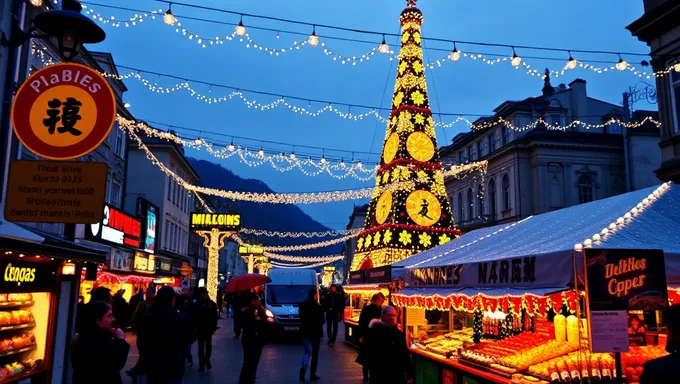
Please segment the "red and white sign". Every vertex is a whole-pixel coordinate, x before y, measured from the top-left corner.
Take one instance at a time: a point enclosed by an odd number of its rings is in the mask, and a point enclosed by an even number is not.
[[[107,205],[104,208],[104,217],[100,223],[90,225],[86,225],[86,238],[96,241],[101,241],[113,243],[119,245],[126,245],[136,249],[140,248],[141,228],[141,222],[137,219]]]
[[[116,115],[116,100],[112,89],[107,80],[97,71],[84,65],[73,63],[59,63],[42,68],[31,75],[19,88],[12,104],[11,117],[14,132],[23,145],[36,155],[53,160],[67,160],[84,156],[99,146],[107,137],[115,121]]]

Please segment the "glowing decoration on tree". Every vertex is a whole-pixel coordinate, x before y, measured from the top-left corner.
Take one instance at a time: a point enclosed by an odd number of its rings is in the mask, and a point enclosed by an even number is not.
[[[376,189],[372,195],[362,233],[359,236],[351,270],[356,270],[364,266],[378,267],[388,265],[457,237],[460,233],[454,226],[453,218],[446,193],[442,191],[444,172],[436,145],[435,125],[430,108],[425,79],[421,38],[422,12],[415,7],[416,0],[409,0],[407,8],[402,11],[400,18],[402,29],[400,53],[391,111],[388,121],[380,166],[376,174],[376,187],[401,182],[397,187],[382,191]]]

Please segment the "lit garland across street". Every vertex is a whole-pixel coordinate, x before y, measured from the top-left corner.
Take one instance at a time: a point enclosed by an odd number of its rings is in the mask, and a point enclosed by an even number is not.
[[[281,268],[313,268],[329,264],[330,263],[334,262],[334,260],[330,260],[332,261],[325,261],[316,263],[306,264],[302,264],[288,265],[284,264],[270,263],[272,267]]]
[[[287,232],[275,231],[252,229],[246,228],[242,228],[240,232],[247,234],[270,237],[291,237],[295,238],[304,237],[308,238],[319,237],[338,236],[342,236],[352,234],[358,234],[362,229],[336,230],[320,232]]]
[[[313,249],[326,247],[337,244],[358,236],[359,232],[354,234],[350,234],[343,237],[338,238],[315,243],[301,245],[283,246],[266,246],[262,248],[266,251],[297,251]]]
[[[268,257],[269,259],[278,260],[295,263],[303,263],[307,262],[312,263],[316,262],[325,264],[339,260],[343,259],[344,255],[311,256],[295,256],[276,254],[277,253],[264,252],[264,256]],[[233,235],[232,238],[240,245],[245,245],[244,241],[237,235]]]
[[[375,107],[366,112],[358,114],[342,111],[331,103],[317,110],[294,105],[286,101],[285,97],[281,97],[274,101],[267,103],[261,103],[250,99],[245,96],[243,91],[236,90],[227,95],[216,97],[211,94],[204,94],[193,88],[187,80],[169,87],[160,86],[142,76],[139,71],[132,71],[123,75],[112,74],[104,71],[99,73],[106,77],[118,80],[134,79],[140,81],[149,91],[160,94],[166,94],[183,90],[200,101],[210,104],[216,104],[225,102],[237,97],[249,108],[265,111],[277,108],[282,106],[288,108],[292,112],[311,117],[317,117],[326,112],[331,112],[344,119],[358,121],[371,116],[384,124],[388,123],[390,119],[381,115]],[[547,129],[564,131],[574,127],[580,127],[586,129],[600,129],[615,124],[628,128],[638,128],[648,121],[658,127],[662,124],[651,117],[646,117],[642,122],[632,123],[613,118],[602,124],[590,124],[577,119],[566,125],[551,124],[540,118],[533,122],[522,126],[516,126],[511,121],[501,118],[481,123],[475,123],[469,119],[462,116],[458,117],[447,123],[436,121],[433,126],[441,128],[450,128],[460,123],[466,124],[470,128],[474,130],[482,130],[499,125],[507,127],[516,131],[524,131],[536,128],[540,124],[545,125]],[[42,61],[45,66],[57,63],[42,49],[34,45],[33,51]],[[446,113],[441,113],[437,115],[451,115]],[[219,87],[216,83],[212,85]]]
[[[398,190],[405,191],[412,190],[417,182],[425,182],[431,177],[436,177],[439,184],[443,185],[443,178],[449,176],[455,176],[463,170],[475,169],[485,173],[488,165],[487,161],[481,161],[464,165],[460,168],[455,166],[451,170],[430,175],[426,174],[419,175],[417,179],[401,180],[404,175],[412,172],[406,167],[399,167],[399,174],[395,173],[393,177],[394,181],[381,186],[378,185],[374,188],[365,188],[353,190],[304,193],[263,193],[228,191],[194,185],[189,183],[164,165],[149,149],[135,132],[128,130],[121,126],[120,129],[125,129],[130,137],[137,142],[139,148],[145,152],[147,158],[157,167],[181,186],[190,192],[205,194],[234,200],[282,204],[303,204],[333,202],[367,198],[385,191],[394,191]]]
[[[295,41],[287,48],[272,48],[263,46],[252,39],[248,33],[241,34],[236,31],[223,37],[209,37],[201,36],[186,29],[176,17],[172,17],[169,27],[188,39],[203,48],[222,45],[226,42],[237,41],[249,48],[255,49],[272,56],[277,56],[296,51],[305,46],[315,48],[316,44],[310,44],[309,40]],[[588,64],[586,60],[578,60],[571,58],[565,62],[561,70],[550,70],[550,76],[556,78],[563,75],[568,71],[577,69],[588,70],[598,74],[603,74],[609,72],[628,72],[640,78],[649,79],[666,76],[672,71],[680,71],[680,66],[671,65],[663,70],[652,72],[642,71],[622,60],[618,62],[612,62],[611,66],[600,67]],[[489,65],[495,65],[510,61],[515,68],[524,67],[528,75],[543,78],[545,74],[534,69],[517,55],[488,58],[498,54],[487,54],[456,49],[451,53],[435,61],[425,64],[425,69],[432,70],[438,68],[447,63],[455,63],[462,59],[468,59],[482,62]],[[349,56],[341,55],[327,48],[324,42],[318,43],[319,39],[314,33],[315,41],[323,47],[323,54],[342,64],[350,64],[354,66],[368,61],[378,52],[388,57],[390,61],[401,58],[392,51],[387,44],[378,44],[367,53]],[[104,16],[91,8],[87,8],[85,12],[97,22],[114,27],[129,27],[138,25],[148,18],[155,20],[157,16],[163,14],[163,10],[154,10],[125,19],[117,19],[113,16]],[[535,58],[547,60],[555,58]]]

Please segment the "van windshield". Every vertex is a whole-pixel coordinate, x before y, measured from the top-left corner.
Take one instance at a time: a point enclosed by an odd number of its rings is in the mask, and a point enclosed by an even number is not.
[[[303,302],[307,299],[309,290],[317,287],[310,285],[268,285],[266,293],[266,303],[275,305],[292,304],[299,304]]]

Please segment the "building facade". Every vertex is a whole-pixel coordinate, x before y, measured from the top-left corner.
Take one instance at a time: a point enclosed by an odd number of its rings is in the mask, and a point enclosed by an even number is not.
[[[238,243],[232,240],[228,240],[226,243],[224,248],[220,250],[219,273],[225,276],[234,276],[248,273],[248,266],[245,260],[240,256]]]
[[[602,124],[613,118],[629,120],[628,112],[621,106],[588,97],[585,80],[577,79],[567,85],[552,86],[547,75],[541,96],[528,98],[521,101],[506,101],[496,108],[493,116],[476,120],[476,124],[491,124],[487,128],[457,135],[452,144],[440,150],[445,163],[463,163],[488,160],[487,175],[476,175],[462,179],[450,178],[446,180],[447,193],[452,204],[454,217],[459,228],[466,230],[523,219],[529,216],[599,199],[652,185],[657,182],[651,170],[661,162],[655,146],[659,139],[658,128],[643,126],[637,134],[632,128],[628,133],[617,123],[602,128],[575,126],[564,131],[551,129],[542,124],[530,129],[520,129],[542,117],[549,125],[563,126],[577,120],[590,124]],[[513,126],[492,123],[500,118],[510,122]],[[641,119],[645,111],[638,111],[634,117]]]
[[[352,213],[349,217],[349,221],[346,227],[347,230],[362,230],[368,210],[368,204],[358,206],[354,205]],[[357,243],[358,237],[353,237],[345,241],[344,247],[343,270],[343,278],[347,278],[349,273]]]
[[[146,153],[138,147],[137,143],[130,142],[128,146],[128,175],[125,204],[127,211],[134,209],[136,197],[143,197],[159,208],[158,232],[159,236],[157,256],[160,262],[171,263],[173,272],[178,272],[183,263],[191,264],[191,260],[189,256],[190,226],[190,214],[194,207],[193,197],[171,177],[167,175],[146,158]],[[198,175],[185,157],[183,147],[163,140],[147,137],[142,137],[143,142],[166,167],[189,183],[196,184],[198,180]],[[183,286],[191,283],[183,280]]]
[[[651,66],[654,71],[664,71],[673,65],[673,69],[667,75],[656,77],[656,88],[659,107],[659,118],[661,122],[661,140],[658,145],[661,149],[662,163],[655,172],[661,180],[668,181],[680,182],[680,52],[680,2],[669,0],[643,0],[645,13],[637,20],[626,27],[636,37],[650,46]]]

